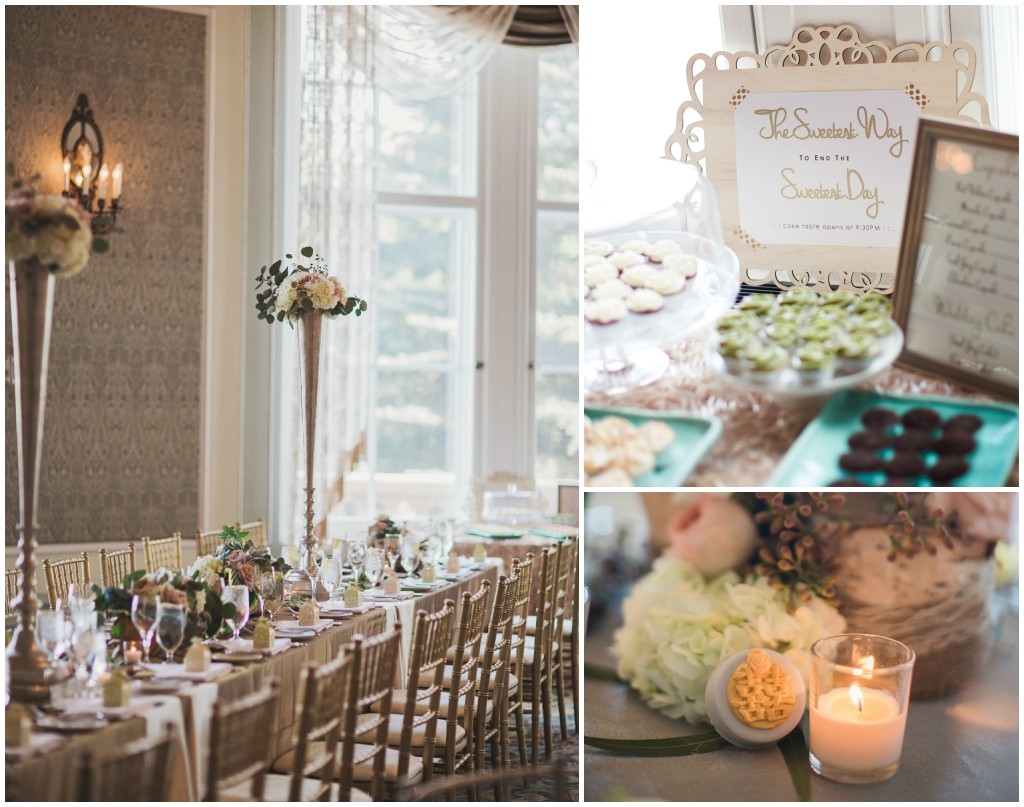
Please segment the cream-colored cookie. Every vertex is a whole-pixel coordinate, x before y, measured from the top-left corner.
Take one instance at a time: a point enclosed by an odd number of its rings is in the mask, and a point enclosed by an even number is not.
[[[614,453],[612,449],[608,447],[600,445],[587,445],[584,454],[584,467],[585,473],[590,474],[602,472],[611,466],[614,457]]]
[[[664,305],[664,297],[654,290],[647,288],[639,288],[634,290],[626,301],[626,304],[630,311],[637,313],[652,313],[661,309]]]
[[[616,279],[619,275],[619,271],[616,267],[606,260],[602,259],[600,263],[593,264],[584,268],[583,275],[585,284],[592,288],[610,280]]]
[[[624,470],[617,467],[612,467],[607,470],[598,474],[589,477],[586,482],[587,485],[597,487],[628,487],[633,485],[633,478]]]
[[[610,324],[619,321],[627,316],[628,310],[624,301],[617,298],[607,298],[599,300],[594,300],[585,304],[584,309],[584,315],[587,320],[596,324]]]
[[[649,258],[652,262],[659,263],[663,262],[664,258],[669,255],[681,252],[681,246],[675,241],[668,239],[662,239],[655,242],[648,253]]]
[[[583,254],[583,264],[584,268],[599,263],[606,261],[606,257],[595,253]]]
[[[616,278],[605,282],[593,288],[591,297],[596,300],[609,298],[626,299],[633,291],[632,287],[626,283]]]
[[[675,440],[675,431],[666,423],[659,421],[649,421],[638,428],[635,440],[636,444],[640,445],[657,454],[670,446]]]
[[[622,468],[634,479],[651,470],[655,465],[655,454],[633,440],[620,447],[614,454],[611,466]]]
[[[626,419],[615,415],[610,415],[593,423],[590,433],[590,444],[604,446],[610,448],[615,448],[633,439],[636,432],[636,427]]]
[[[644,259],[642,255],[636,252],[630,251],[620,251],[612,254],[608,259],[612,264],[620,269],[626,269],[644,263]]]
[[[659,271],[646,264],[642,264],[624,269],[620,278],[634,288],[640,288],[644,286],[647,280]]]
[[[648,255],[653,245],[643,239],[635,239],[625,242],[619,246],[619,251],[632,251],[644,255]]]
[[[672,270],[667,269],[659,271],[645,281],[645,287],[653,290],[663,295],[670,295],[678,293],[684,288],[686,281],[682,275]]]
[[[666,255],[662,261],[662,266],[666,269],[670,269],[677,272],[687,278],[692,278],[697,274],[698,268],[698,264],[695,256],[679,253],[681,254],[674,254]]]
[[[611,254],[614,250],[614,246],[607,241],[597,240],[589,240],[584,243],[583,250],[584,254],[596,254],[603,257]]]

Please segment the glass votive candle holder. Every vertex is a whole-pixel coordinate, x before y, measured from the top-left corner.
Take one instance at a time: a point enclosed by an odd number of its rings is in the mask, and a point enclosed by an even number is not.
[[[915,654],[905,645],[889,638],[865,634],[844,634],[818,640],[811,648],[812,664],[809,703],[809,751],[811,767],[819,775],[835,781],[854,784],[879,782],[891,778],[898,769],[901,756]]]

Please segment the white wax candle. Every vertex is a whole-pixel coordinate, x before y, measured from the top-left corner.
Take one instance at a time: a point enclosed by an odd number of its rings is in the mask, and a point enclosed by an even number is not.
[[[138,664],[142,658],[142,651],[133,644],[125,648],[124,655],[125,661],[130,664]]]
[[[101,168],[99,173],[98,198],[102,200],[106,200],[107,188],[107,184],[109,175],[109,171],[105,163]]]
[[[63,165],[64,181],[64,191],[68,193],[70,186],[70,178],[71,164],[69,159],[65,158]]]
[[[119,199],[122,191],[123,173],[123,166],[121,163],[117,163],[112,173],[113,183],[113,187],[112,194],[115,201]]]
[[[896,699],[886,691],[864,686],[858,688],[864,703],[859,707],[851,687],[840,687],[818,696],[817,704],[810,707],[810,751],[822,764],[838,770],[857,772],[878,770],[898,762],[900,758],[906,721],[906,712],[901,714]]]

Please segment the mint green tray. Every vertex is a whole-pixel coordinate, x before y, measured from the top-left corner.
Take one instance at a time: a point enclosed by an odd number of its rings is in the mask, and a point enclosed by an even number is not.
[[[638,427],[649,421],[657,420],[669,425],[677,436],[669,447],[657,455],[655,468],[633,480],[636,487],[672,487],[681,486],[719,438],[722,430],[721,422],[716,418],[671,411],[616,408],[584,408],[585,415],[593,420],[612,415],[621,417]]]
[[[885,475],[879,472],[850,474],[839,467],[838,460],[848,449],[848,437],[864,428],[859,417],[869,407],[884,406],[899,414],[916,407],[930,407],[946,419],[959,414],[972,413],[982,418],[984,425],[974,436],[978,447],[967,457],[970,467],[969,472],[947,485],[961,487],[988,487],[1005,485],[1017,459],[1019,424],[1019,411],[1016,405],[987,401],[921,396],[885,395],[862,389],[845,390],[832,398],[816,419],[806,427],[782,460],[769,481],[770,486],[803,488],[827,486],[840,478],[857,478],[872,486],[885,485]],[[924,476],[914,480],[918,486],[929,487],[931,482]]]

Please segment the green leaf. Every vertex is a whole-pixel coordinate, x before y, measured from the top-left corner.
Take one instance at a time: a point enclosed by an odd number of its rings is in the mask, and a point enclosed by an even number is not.
[[[271,264],[269,271],[273,274],[276,274],[279,270],[281,266],[282,262],[280,259]]]
[[[649,757],[671,757],[707,753],[729,745],[725,739],[715,732],[709,732],[700,734],[658,739],[621,739],[584,736],[584,744],[625,755]]]
[[[799,725],[777,744],[789,769],[791,778],[797,793],[801,801],[810,801],[811,797],[809,753],[802,729]]]
[[[93,238],[92,245],[92,252],[99,254],[106,253],[109,249],[109,242],[103,237],[97,236]]]
[[[584,677],[616,683],[628,683],[619,677],[615,670],[585,662],[583,666]]]
[[[130,591],[133,587],[134,582],[144,577],[146,574],[146,570],[136,570],[125,576],[122,582],[122,588]]]
[[[314,251],[311,246],[307,246],[300,249],[300,254],[305,257],[308,258],[312,257]]]

